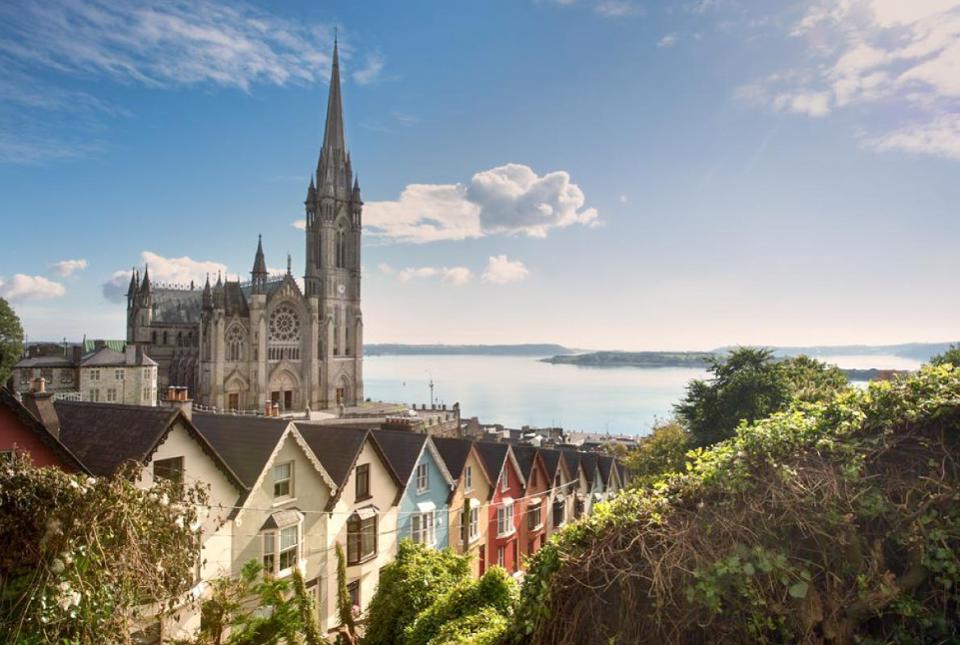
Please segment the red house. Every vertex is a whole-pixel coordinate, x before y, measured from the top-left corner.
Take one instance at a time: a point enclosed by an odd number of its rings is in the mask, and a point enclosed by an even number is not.
[[[47,407],[52,408],[52,393],[45,392],[41,378],[36,386],[37,391],[24,394],[24,403],[19,402],[8,389],[0,387],[0,455],[17,453],[29,455],[33,464],[39,467],[56,465],[67,472],[89,472],[72,452],[59,439],[59,426],[55,423],[50,424],[51,429],[46,428],[41,420]]]
[[[551,484],[546,467],[538,449],[532,446],[516,445],[511,448],[526,483],[521,504],[522,520],[519,527],[519,544],[523,556],[530,557],[542,547],[546,540],[547,510],[550,494]]]
[[[487,533],[488,539],[488,564],[498,564],[511,573],[517,572],[520,567],[519,536],[518,530],[523,519],[522,498],[526,483],[510,445],[490,442],[478,442],[476,446],[486,469],[495,483],[488,509],[489,524]]]

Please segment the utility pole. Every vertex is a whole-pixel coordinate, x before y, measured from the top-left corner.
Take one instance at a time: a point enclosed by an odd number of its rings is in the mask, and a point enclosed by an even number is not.
[[[432,373],[428,370],[426,372],[430,377],[429,383],[428,383],[430,391],[430,402],[431,410],[434,406],[434,382],[432,377]]]

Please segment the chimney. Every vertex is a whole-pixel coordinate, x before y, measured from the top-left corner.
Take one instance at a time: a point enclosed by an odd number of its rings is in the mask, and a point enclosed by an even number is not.
[[[45,427],[51,435],[59,439],[60,433],[60,423],[54,406],[53,393],[45,390],[45,378],[34,378],[31,384],[31,390],[22,395],[22,403]]]
[[[188,420],[192,420],[192,400],[188,396],[188,388],[179,386],[169,386],[167,390],[167,394],[165,402],[172,408],[181,411]]]

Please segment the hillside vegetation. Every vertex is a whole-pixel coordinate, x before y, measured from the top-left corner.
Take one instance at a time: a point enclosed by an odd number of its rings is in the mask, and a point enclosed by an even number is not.
[[[597,508],[594,515],[561,531],[532,560],[507,637],[513,643],[762,642],[956,642],[960,634],[960,373],[948,362],[895,381],[872,384],[865,390],[841,389],[826,402],[796,402],[787,409],[739,427],[731,438],[689,454],[685,473],[668,473]]]

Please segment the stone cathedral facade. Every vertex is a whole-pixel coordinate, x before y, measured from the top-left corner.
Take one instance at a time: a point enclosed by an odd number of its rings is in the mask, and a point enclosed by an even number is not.
[[[338,55],[335,43],[324,136],[316,170],[310,182],[305,202],[306,224],[304,290],[292,276],[289,256],[285,275],[268,275],[262,244],[258,242],[249,282],[227,281],[220,275],[212,286],[208,277],[204,287],[154,284],[149,278],[149,267],[133,273],[128,291],[127,341],[141,346],[159,363],[158,378],[161,392],[168,385],[187,386],[199,404],[223,409],[263,410],[268,403],[277,403],[282,410],[324,409],[354,405],[363,400],[360,251],[363,202],[345,142]]]

